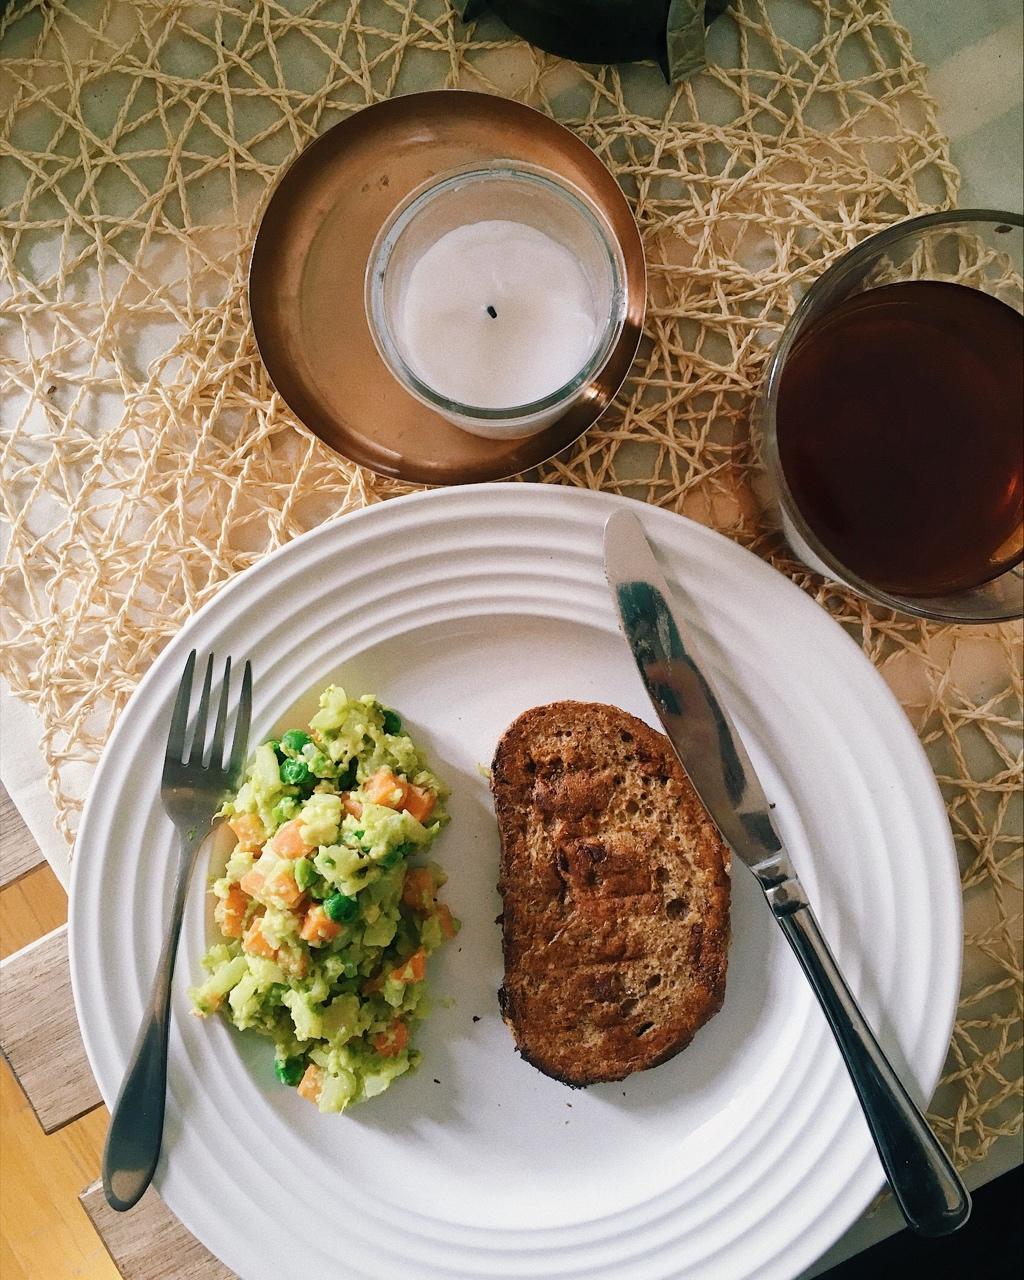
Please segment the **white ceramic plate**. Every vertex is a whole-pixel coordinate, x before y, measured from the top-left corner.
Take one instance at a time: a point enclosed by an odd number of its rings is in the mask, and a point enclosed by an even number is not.
[[[881,1169],[827,1027],[751,876],[736,866],[726,1005],[680,1057],[620,1084],[570,1092],[519,1060],[495,1003],[501,972],[496,881],[497,837],[482,773],[503,727],[525,707],[563,697],[612,702],[649,720],[652,714],[618,627],[601,569],[602,522],[621,499],[568,488],[509,484],[434,491],[374,507],[307,534],[231,583],[181,631],[142,682],[107,746],[83,817],[71,892],[71,957],[75,999],[91,1064],[107,1103],[115,1098],[155,964],[172,877],[172,833],[159,805],[159,763],[176,686],[188,648],[252,658],[255,670],[254,742],[333,679],[395,705],[453,791],[451,823],[436,851],[451,877],[446,894],[464,929],[429,975],[439,1006],[418,1037],[424,1064],[382,1097],[343,1116],[323,1116],[273,1079],[269,1043],[187,1015],[186,986],[195,978],[208,924],[200,874],[187,908],[175,988],[166,1134],[156,1185],[173,1212],[244,1280],[298,1276],[453,1277],[794,1277],[855,1220],[881,1184]],[[662,510],[637,507],[669,577],[688,605],[776,813],[780,828],[848,979],[919,1101],[933,1090],[946,1051],[957,997],[961,948],[960,893],[952,842],[938,790],[917,739],[880,677],[841,629],[785,578],[724,538]]]

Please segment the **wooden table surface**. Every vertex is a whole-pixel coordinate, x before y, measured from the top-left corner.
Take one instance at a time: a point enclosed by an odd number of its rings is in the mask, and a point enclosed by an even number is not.
[[[48,1137],[44,1133],[5,1060],[0,1066],[0,1275],[6,1280],[117,1280],[119,1276],[101,1241],[78,1202],[78,1193],[98,1176],[108,1113],[103,1106]],[[0,959],[10,954],[66,922],[68,898],[53,872],[45,864],[0,891]],[[32,840],[5,790],[0,786],[0,850],[16,845],[22,851]]]

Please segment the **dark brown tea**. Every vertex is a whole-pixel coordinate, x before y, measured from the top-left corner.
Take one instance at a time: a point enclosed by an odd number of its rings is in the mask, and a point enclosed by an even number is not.
[[[937,595],[981,584],[1022,559],[1024,419],[1024,329],[1021,315],[992,297],[961,285],[926,281],[888,285],[848,298],[798,339],[783,369],[777,408],[777,438],[781,465],[795,503],[822,544],[848,569],[875,587],[901,595]]]

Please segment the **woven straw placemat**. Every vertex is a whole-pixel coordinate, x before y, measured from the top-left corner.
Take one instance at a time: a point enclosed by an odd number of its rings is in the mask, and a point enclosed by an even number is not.
[[[339,459],[297,422],[274,392],[258,360],[245,306],[246,261],[261,201],[282,164],[331,124],[386,95],[453,85],[511,95],[562,119],[610,165],[634,204],[651,268],[647,334],[630,378],[609,413],[570,453],[528,478],[626,493],[689,515],[753,549],[803,586],[862,643],[913,719],[941,783],[962,863],[967,926],[964,989],[943,1085],[933,1104],[932,1119],[961,1166],[984,1154],[997,1135],[1020,1131],[1021,1062],[1019,631],[1013,627],[961,630],[890,616],[806,572],[784,547],[765,510],[748,430],[751,402],[770,344],[805,286],[856,240],[909,214],[952,204],[958,184],[917,62],[885,3],[843,0],[744,0],[710,30],[708,72],[668,87],[655,67],[582,68],[533,51],[491,19],[463,28],[445,1],[128,3],[114,0],[13,2],[0,19],[0,393],[6,523],[2,668],[14,691],[37,707],[59,828],[72,841],[86,780],[121,707],[168,637],[233,574],[327,517],[404,491]]]

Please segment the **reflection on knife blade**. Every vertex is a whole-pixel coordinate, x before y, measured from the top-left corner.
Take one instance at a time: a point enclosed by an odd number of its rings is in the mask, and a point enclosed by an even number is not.
[[[749,863],[757,863],[779,851],[781,844],[770,819],[767,801],[714,691],[688,651],[667,599],[651,581],[628,580],[614,583],[623,628],[646,688],[691,780],[735,854]]]

